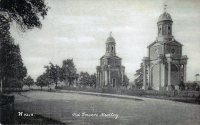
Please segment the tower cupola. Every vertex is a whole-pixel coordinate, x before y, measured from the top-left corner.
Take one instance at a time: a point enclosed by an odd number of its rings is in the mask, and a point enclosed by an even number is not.
[[[170,14],[166,12],[164,12],[164,13],[159,16],[157,24],[158,28],[158,37],[159,37],[166,38],[164,39],[171,38],[169,39],[173,38],[172,33],[172,24],[173,22]],[[165,10],[166,11],[166,7]]]
[[[110,37],[107,38],[106,43],[106,55],[109,56],[109,55],[116,56],[116,52],[115,45],[115,43],[116,45],[115,40],[112,36],[112,32],[110,32]]]

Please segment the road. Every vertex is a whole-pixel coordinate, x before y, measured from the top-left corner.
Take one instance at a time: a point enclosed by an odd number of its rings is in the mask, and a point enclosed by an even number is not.
[[[111,95],[113,97],[108,97],[109,95],[99,96],[101,95],[96,95],[73,93],[68,93],[64,92],[60,93],[53,92],[37,91],[32,91],[28,92],[21,92],[21,94],[15,93],[15,108],[19,111],[21,111],[33,114],[37,114],[52,118],[58,120],[67,124],[80,125],[143,125],[199,125],[200,121],[200,105],[190,104],[165,100],[154,99],[138,97],[128,96],[119,96]],[[29,117],[34,117],[33,115]]]

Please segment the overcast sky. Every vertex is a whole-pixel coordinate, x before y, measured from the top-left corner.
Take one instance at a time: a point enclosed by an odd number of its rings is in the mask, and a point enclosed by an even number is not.
[[[117,56],[122,57],[122,64],[126,67],[125,71],[130,81],[133,81],[135,72],[140,66],[143,57],[147,56],[147,46],[155,40],[157,36],[157,22],[158,18],[164,11],[164,3],[167,3],[167,12],[171,15],[173,22],[172,32],[175,39],[183,45],[183,55],[187,55],[189,59],[187,68],[187,80],[195,80],[195,74],[200,73],[200,58],[199,60],[200,52],[200,0],[170,0],[166,1],[158,0],[45,0],[51,8],[46,17],[42,22],[43,26],[42,29],[34,29],[23,33],[19,31],[13,23],[11,33],[15,40],[15,43],[19,43],[23,60],[24,63],[28,70],[28,74],[35,79],[45,71],[44,65],[48,65],[50,61],[61,66],[63,60],[73,58],[75,64],[78,71],[86,71],[90,73],[96,73],[96,66],[101,65],[99,60],[105,53],[105,43],[107,38],[109,37],[110,31],[112,31],[112,35],[115,39]]]

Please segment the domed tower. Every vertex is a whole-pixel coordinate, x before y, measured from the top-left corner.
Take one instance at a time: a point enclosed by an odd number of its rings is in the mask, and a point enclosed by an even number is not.
[[[157,90],[171,90],[175,89],[175,86],[186,82],[186,74],[187,56],[182,56],[182,47],[183,45],[174,39],[174,36],[172,36],[172,26],[173,22],[170,14],[166,12],[165,12],[159,16],[157,24],[158,28],[158,35],[155,41],[147,47],[148,49],[148,57],[144,57],[143,62],[143,74],[144,72],[143,79],[143,85],[144,89],[148,89],[148,87],[150,87]]]
[[[122,66],[122,59],[120,57],[116,56],[116,46],[115,40],[111,35],[111,33],[110,32],[110,37],[107,38],[106,43],[106,51],[105,55],[100,58],[100,66],[97,66],[97,86],[103,87],[105,86],[110,87],[108,86],[113,87],[122,86],[127,79],[124,78],[126,78],[124,72],[125,72],[125,68],[126,67]]]
[[[111,34],[110,32],[110,37],[107,38],[106,43],[106,55],[109,56],[116,56],[115,46],[116,42],[115,44],[115,40],[111,35]]]
[[[170,14],[169,14],[165,12],[162,14],[161,14],[159,18],[157,23],[158,27],[158,39],[160,40],[164,40],[164,38],[170,38],[168,39],[172,38],[171,39],[173,38],[172,33],[172,24],[173,22],[171,17]]]

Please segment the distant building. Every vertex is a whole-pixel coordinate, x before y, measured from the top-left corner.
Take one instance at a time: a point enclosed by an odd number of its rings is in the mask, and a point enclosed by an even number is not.
[[[116,56],[116,52],[115,39],[110,35],[106,42],[106,51],[105,55],[100,58],[100,66],[97,66],[97,86],[103,87],[104,86],[115,87],[124,85],[125,83],[129,81],[125,74],[125,68],[122,64],[122,59],[120,57]]]
[[[173,86],[180,84],[181,82],[186,83],[187,61],[188,59],[186,55],[182,56],[182,47],[183,45],[174,39],[174,36],[172,36],[172,24],[173,22],[171,17],[169,13],[163,12],[165,13],[161,14],[159,18],[157,23],[158,29],[158,35],[155,41],[147,47],[148,49],[148,57],[144,57],[143,60],[144,73],[143,78],[143,88],[147,90],[149,86],[150,87],[156,90],[171,90],[175,87]]]

